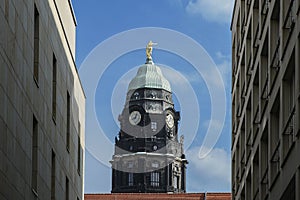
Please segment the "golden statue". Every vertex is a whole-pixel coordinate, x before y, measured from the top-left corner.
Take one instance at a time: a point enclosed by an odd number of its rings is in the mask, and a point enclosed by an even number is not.
[[[153,45],[157,45],[157,43],[154,43],[150,40],[146,47],[146,53],[147,59],[152,60],[152,55]]]

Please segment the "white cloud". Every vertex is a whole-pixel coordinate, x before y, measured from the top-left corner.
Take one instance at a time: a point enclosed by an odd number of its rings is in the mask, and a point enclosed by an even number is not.
[[[216,69],[213,68],[207,70],[202,72],[202,75],[206,81],[206,84],[210,84],[214,87],[219,89],[223,89],[224,87],[224,81],[221,73],[219,69],[217,69],[218,68],[218,64],[217,67]]]
[[[186,7],[186,11],[191,14],[199,14],[204,18],[209,21],[229,24],[231,20],[231,14],[233,9],[234,1],[232,0],[190,0]]]
[[[210,153],[214,150],[214,147],[219,138],[222,131],[218,131],[222,129],[224,125],[222,121],[211,119],[203,122],[202,127],[203,125],[204,129],[209,129],[210,131],[206,134],[200,149],[199,148],[198,156],[200,159],[204,158]]]
[[[225,55],[221,52],[220,51],[216,53],[217,58],[220,59],[227,59],[227,60],[231,59],[231,56],[229,55]]]
[[[201,159],[199,157],[199,147],[194,147],[186,152],[189,163],[188,167],[187,182],[191,191],[187,192],[211,191],[230,191],[231,185],[231,158],[230,154],[223,149],[218,148],[214,148],[207,156]]]

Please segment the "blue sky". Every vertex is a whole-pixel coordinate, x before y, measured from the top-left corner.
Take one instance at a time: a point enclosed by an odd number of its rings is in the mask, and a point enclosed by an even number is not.
[[[217,120],[211,118],[212,113],[211,109],[210,90],[204,77],[199,74],[188,60],[171,52],[157,48],[153,50],[153,57],[155,62],[162,66],[164,75],[168,78],[174,91],[176,109],[186,114],[182,117],[182,126],[187,123],[188,128],[182,127],[183,134],[188,138],[192,131],[196,131],[191,143],[187,145],[186,152],[189,162],[187,176],[187,192],[230,191],[230,152],[231,132],[230,109],[231,45],[230,22],[233,0],[153,0],[149,1],[133,0],[108,0],[104,1],[94,0],[83,1],[73,0],[73,4],[78,24],[77,29],[77,40],[76,63],[80,73],[81,68],[94,50],[100,48],[102,43],[115,35],[125,31],[147,27],[157,27],[177,31],[189,37],[202,46],[205,52],[210,56],[220,73],[225,87],[226,99],[226,116],[224,126],[220,136],[210,153],[203,158],[199,158],[199,149],[202,147],[209,123],[214,127],[221,127]],[[106,68],[99,80],[94,97],[96,115],[106,137],[113,143],[119,129],[116,118],[118,113],[121,113],[128,83],[135,74],[138,66],[145,62],[145,54],[143,49],[136,49],[119,56]],[[111,171],[108,163],[103,163],[89,148],[89,143],[86,143],[85,172],[85,193],[109,193],[111,189]],[[89,125],[89,118],[92,114],[87,110],[86,115],[87,119],[86,130],[87,137],[97,135]],[[194,106],[192,101],[186,101],[194,96],[183,87],[186,80],[199,104]],[[200,119],[196,123],[189,125],[193,121],[195,113],[188,111],[199,106]],[[95,138],[95,146],[100,151],[105,151],[104,147]],[[101,69],[103,63],[100,54],[97,64]],[[155,40],[157,36],[149,34],[149,39]],[[84,89],[88,92],[88,85],[83,84]],[[106,51],[114,52],[113,48]],[[134,39],[129,43],[136,43]],[[185,97],[181,98],[183,93]]]

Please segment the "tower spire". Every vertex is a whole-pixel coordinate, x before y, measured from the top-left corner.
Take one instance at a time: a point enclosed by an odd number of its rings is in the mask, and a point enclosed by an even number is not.
[[[178,129],[180,118],[180,112],[175,110],[172,95],[170,84],[163,75],[159,66],[155,65],[152,60],[152,55],[153,45],[157,44],[150,41],[146,47],[146,53],[147,59],[146,64],[140,66],[136,75],[130,82],[128,88],[125,104],[119,118],[120,124],[120,130],[118,136],[115,140],[115,151],[110,162],[112,165],[112,193],[186,193],[186,188],[185,180],[186,178],[186,166],[188,163],[185,157],[183,146],[183,136],[178,141]]]

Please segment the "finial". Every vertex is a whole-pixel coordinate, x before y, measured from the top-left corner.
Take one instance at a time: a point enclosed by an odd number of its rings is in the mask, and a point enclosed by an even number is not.
[[[153,60],[152,59],[152,55],[153,45],[157,45],[157,43],[154,43],[150,40],[146,47],[146,51],[147,61]]]

